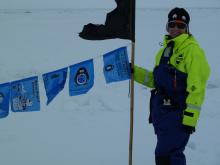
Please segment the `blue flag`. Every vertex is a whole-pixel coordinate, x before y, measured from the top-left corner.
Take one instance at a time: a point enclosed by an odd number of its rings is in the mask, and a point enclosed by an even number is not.
[[[67,68],[68,70],[67,66],[66,68],[61,69],[48,73],[43,74],[43,76],[41,77],[43,77],[45,89],[48,100],[47,101],[47,105],[51,102],[60,91],[62,91],[65,85],[67,74]]]
[[[40,102],[39,91],[38,78],[36,75],[35,77],[31,77],[26,79],[15,81],[11,83],[11,110],[14,112],[24,112],[35,111],[39,111],[40,109]]]
[[[69,88],[69,95],[72,96],[83,94],[87,93],[93,86],[94,82],[94,68],[93,59],[92,59],[70,66],[70,71]]]
[[[9,112],[9,108],[10,92],[10,83],[3,83],[5,84],[0,84],[0,118],[4,118],[4,117],[8,116]]]
[[[103,70],[106,82],[107,83],[115,82],[120,81],[126,80],[130,79],[130,68],[127,51],[126,47],[122,47],[120,48],[103,55],[104,66]]]

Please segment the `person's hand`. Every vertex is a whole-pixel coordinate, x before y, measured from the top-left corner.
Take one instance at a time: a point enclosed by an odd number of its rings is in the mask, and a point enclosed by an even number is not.
[[[184,110],[184,111],[182,123],[184,131],[186,131],[186,133],[193,134],[191,133],[195,132],[195,128],[197,124],[198,119],[200,114],[200,110],[198,109],[196,109],[190,108],[189,107]]]

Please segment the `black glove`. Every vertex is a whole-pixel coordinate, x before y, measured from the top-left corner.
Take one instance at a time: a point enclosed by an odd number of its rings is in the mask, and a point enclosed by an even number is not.
[[[195,132],[195,127],[185,125],[181,125],[183,126],[183,130],[188,134],[191,134]]]

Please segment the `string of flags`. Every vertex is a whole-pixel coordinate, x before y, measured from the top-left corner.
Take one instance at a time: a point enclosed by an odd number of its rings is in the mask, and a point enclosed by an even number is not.
[[[42,76],[45,90],[47,98],[47,105],[63,90],[66,83],[67,75],[69,69],[69,96],[75,96],[85,94],[93,87],[94,83],[94,67],[93,58],[88,60],[84,61],[58,70],[43,74]],[[12,112],[23,112],[40,111],[40,97],[38,75],[33,77],[27,78],[11,82],[0,84],[0,118],[4,118],[8,116],[10,107]],[[130,79],[130,67],[128,58],[127,47],[122,47],[117,49],[103,55],[103,64],[104,62],[103,71],[104,76],[107,84],[109,83],[127,80]]]

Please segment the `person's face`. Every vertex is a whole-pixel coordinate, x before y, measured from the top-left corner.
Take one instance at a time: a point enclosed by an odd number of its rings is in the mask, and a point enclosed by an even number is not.
[[[174,38],[182,34],[187,32],[187,26],[184,22],[178,21],[170,21],[172,22],[168,22],[168,32],[171,38]]]

